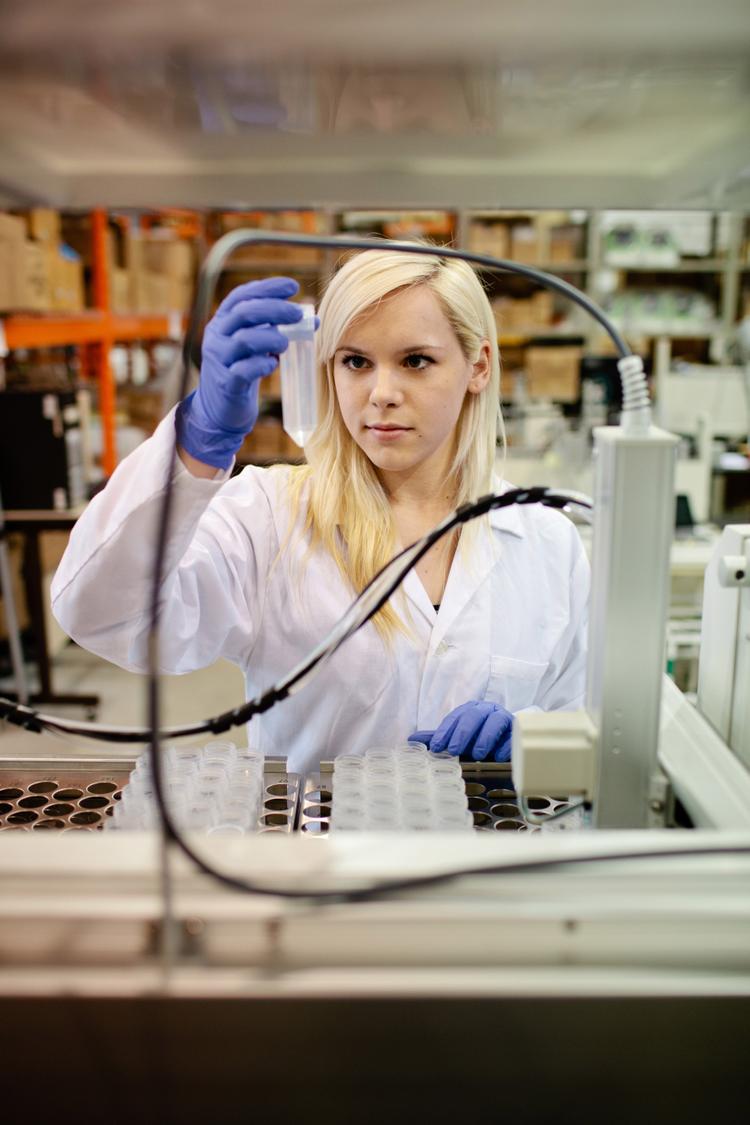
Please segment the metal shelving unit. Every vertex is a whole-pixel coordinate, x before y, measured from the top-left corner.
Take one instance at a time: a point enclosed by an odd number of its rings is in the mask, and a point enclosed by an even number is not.
[[[109,356],[113,343],[173,339],[185,323],[169,315],[118,315],[111,311],[106,249],[107,213],[101,208],[92,212],[92,287],[95,308],[75,313],[10,314],[2,319],[8,349],[74,346],[83,348],[84,369],[97,380],[103,431],[103,467],[108,476],[117,466],[114,381]],[[725,342],[736,320],[743,275],[750,271],[750,264],[742,258],[746,217],[736,212],[729,217],[726,256],[683,261],[671,267],[627,266],[627,273],[656,273],[665,277],[698,274],[717,277],[720,298],[717,321],[704,329],[661,331],[631,323],[623,326],[624,331],[658,343],[663,361],[666,347],[675,339],[711,341],[713,358],[722,359]],[[601,301],[600,271],[625,268],[609,266],[603,254],[600,212],[589,210],[585,222],[585,256],[564,262],[544,260],[537,264],[546,272],[575,275],[576,281],[593,298]],[[263,275],[279,272],[299,277],[306,285],[317,283],[321,289],[332,271],[335,254],[327,252],[319,263],[265,260],[229,262],[226,268],[228,275],[257,272]],[[506,222],[515,216],[533,218],[537,211],[459,210],[444,213],[452,217],[455,245],[467,245],[471,221]],[[522,347],[540,337],[565,339],[581,334],[551,325],[528,331],[509,331],[498,337],[502,347]],[[329,208],[316,210],[323,219],[323,230],[341,230],[345,212]],[[175,217],[183,216],[185,236],[196,235],[196,214],[174,211]],[[596,327],[586,328],[586,350],[592,350],[596,337]],[[386,212],[361,210],[358,214],[382,215]],[[390,216],[406,213],[401,209],[394,209]]]
[[[1,317],[8,350],[71,346],[84,348],[83,369],[97,382],[103,433],[103,469],[107,476],[113,472],[117,462],[115,427],[115,387],[110,361],[110,350],[114,343],[167,339],[173,338],[177,329],[184,327],[184,318],[165,315],[116,314],[111,311],[106,246],[107,214],[102,208],[91,212],[92,252],[92,289],[94,308],[72,313],[11,314]]]

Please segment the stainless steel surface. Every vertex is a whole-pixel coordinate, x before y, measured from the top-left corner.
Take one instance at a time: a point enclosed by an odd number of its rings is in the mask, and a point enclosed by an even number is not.
[[[462,770],[470,809],[473,814],[475,829],[482,832],[504,831],[527,832],[538,832],[540,828],[527,822],[520,812],[513,789],[509,764],[495,763],[462,763]],[[309,837],[324,837],[329,831],[334,798],[333,762],[322,762],[319,771],[307,774],[301,787],[298,826],[301,833]],[[539,795],[528,799],[529,806],[535,815],[547,816],[570,804],[567,799]]]
[[[0,759],[0,831],[17,830],[33,831],[54,830],[102,830],[106,819],[113,814],[115,800],[119,800],[136,758],[118,759]]]

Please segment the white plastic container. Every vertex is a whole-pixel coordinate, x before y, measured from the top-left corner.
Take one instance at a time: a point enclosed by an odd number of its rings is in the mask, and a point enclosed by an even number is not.
[[[302,304],[303,316],[302,320],[294,324],[278,326],[280,331],[289,339],[289,348],[279,356],[283,428],[298,446],[303,447],[316,427],[318,419],[316,354],[315,335],[315,311],[312,305]]]

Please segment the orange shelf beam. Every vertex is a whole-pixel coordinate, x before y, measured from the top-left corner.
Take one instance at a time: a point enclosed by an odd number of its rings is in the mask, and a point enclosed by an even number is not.
[[[100,343],[108,336],[117,341],[154,340],[173,338],[173,320],[166,315],[109,314],[101,310],[92,310],[78,313],[25,315],[15,314],[0,318],[3,324],[7,345],[11,349],[28,349],[59,346],[71,346]],[[185,323],[184,317],[182,323],[184,329]]]
[[[11,315],[3,318],[3,323],[7,346],[11,349],[29,349],[43,347],[78,345],[102,342],[106,326],[106,314],[98,310],[93,311],[60,315]]]
[[[139,315],[122,314],[110,316],[111,336],[117,341],[126,341],[168,339],[174,339],[174,328],[173,319],[165,315]],[[187,320],[181,316],[180,323],[183,331]]]
[[[102,453],[102,467],[107,478],[114,472],[117,462],[115,415],[115,382],[110,360],[110,354],[112,343],[110,307],[109,274],[107,256],[107,213],[100,207],[93,210],[91,217],[92,249],[92,287],[94,303],[103,315],[103,337],[93,352],[99,386],[99,408],[101,420],[103,444]]]

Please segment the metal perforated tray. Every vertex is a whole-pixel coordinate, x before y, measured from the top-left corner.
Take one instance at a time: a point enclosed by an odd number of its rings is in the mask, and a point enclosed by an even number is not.
[[[0,759],[0,830],[101,830],[113,814],[115,802],[119,800],[138,759],[134,756],[128,758]],[[287,773],[284,759],[266,759],[264,769],[265,791],[257,828],[262,833],[291,833],[295,827],[300,787],[299,775]]]
[[[113,812],[138,758],[0,759],[0,830],[101,830]],[[265,791],[257,828],[260,833],[290,833],[296,829],[308,837],[324,837],[330,829],[333,800],[333,762],[323,762],[318,770],[303,777],[286,771],[285,759],[267,759],[264,768]],[[538,831],[539,827],[528,823],[521,814],[512,784],[509,764],[464,763],[462,769],[470,808],[478,831]],[[527,798],[535,815],[544,817],[568,805],[567,799],[542,796]]]

